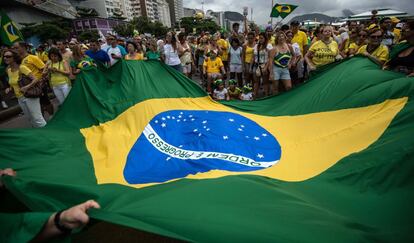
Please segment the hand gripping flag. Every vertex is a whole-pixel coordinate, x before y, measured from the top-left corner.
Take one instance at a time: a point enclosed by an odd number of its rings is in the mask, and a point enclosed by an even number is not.
[[[7,16],[8,15],[1,10],[0,11],[0,27],[1,25],[0,34],[0,40],[2,44],[10,46],[15,42],[24,40],[22,35],[20,31],[16,26],[16,24]]]
[[[270,17],[274,17],[276,18],[280,16],[283,20],[286,17],[298,7],[299,6],[288,4],[278,4],[278,3],[274,5],[271,12]]]
[[[44,129],[0,130],[0,168],[12,167],[17,171],[17,176],[1,178],[12,195],[32,211],[17,215],[0,203],[0,241],[21,242],[28,241],[42,226],[50,212],[61,210],[90,199],[98,200],[102,209],[88,211],[93,219],[106,221],[165,236],[187,241],[204,242],[375,242],[382,241],[413,242],[414,213],[412,207],[414,200],[414,89],[413,80],[397,73],[382,70],[367,58],[355,57],[332,66],[296,89],[277,96],[251,102],[233,101],[218,103],[209,98],[198,85],[164,64],[154,61],[143,62],[123,61],[107,70],[90,69],[81,73],[67,99],[55,116]],[[6,195],[7,202],[14,202],[11,197]]]

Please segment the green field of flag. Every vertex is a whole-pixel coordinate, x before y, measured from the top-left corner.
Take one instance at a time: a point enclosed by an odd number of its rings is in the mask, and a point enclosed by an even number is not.
[[[173,69],[156,61],[123,61],[108,70],[93,69],[80,73],[66,101],[44,129],[0,129],[0,168],[15,168],[18,176],[0,178],[15,199],[5,194],[0,203],[0,242],[25,242],[36,234],[50,214],[93,198],[101,205],[101,209],[88,212],[93,219],[105,221],[185,241],[200,242],[414,242],[414,212],[414,80],[401,74],[383,70],[367,58],[356,57],[344,61],[314,75],[308,82],[286,93],[250,102],[234,101],[219,103],[212,101],[198,85]],[[206,149],[218,148],[231,140],[224,137],[220,143],[203,140],[207,135],[192,135],[185,133],[168,141],[176,147],[152,147],[134,157],[131,151],[138,144],[146,141],[144,134],[149,125],[160,134],[163,128],[156,126],[164,113],[175,111],[181,114],[213,113],[211,120],[230,115],[247,121],[268,131],[257,136],[262,140],[273,136],[280,146],[281,153],[269,167],[259,168],[261,154],[248,154],[251,148],[245,149],[243,156],[227,156],[224,152],[203,154],[209,157],[239,160],[238,164],[227,162],[230,167],[222,168],[220,163],[209,159],[188,161],[178,158],[178,143],[187,139],[204,142],[187,146],[202,146]],[[30,210],[25,212],[15,208],[16,199]],[[165,115],[167,129],[174,124],[172,120]],[[139,163],[143,165],[128,169],[129,163]],[[153,170],[153,166],[166,166],[164,170]],[[265,147],[265,152],[272,152],[277,147]],[[243,166],[243,161],[251,161],[252,167]],[[192,171],[184,174],[187,164]],[[223,120],[223,126],[234,120]],[[131,171],[132,180],[125,175]],[[180,131],[170,130],[165,135]],[[231,146],[222,149],[238,149]]]

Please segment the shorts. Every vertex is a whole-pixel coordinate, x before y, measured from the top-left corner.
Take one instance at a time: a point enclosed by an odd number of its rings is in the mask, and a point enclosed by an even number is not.
[[[242,65],[240,64],[230,64],[230,72],[233,73],[242,73]]]
[[[251,74],[253,71],[253,64],[251,63],[246,63],[245,62],[244,67],[245,74]]]
[[[210,73],[207,75],[211,75],[212,80],[213,79],[217,79],[221,77],[221,74],[219,73]]]
[[[274,65],[273,64],[273,69],[274,79],[272,80],[289,80],[291,79],[290,75],[289,70],[286,66],[286,68],[281,68]]]
[[[193,65],[189,64],[185,64],[187,65],[182,65],[183,73],[187,73],[185,74],[191,73],[191,66]]]

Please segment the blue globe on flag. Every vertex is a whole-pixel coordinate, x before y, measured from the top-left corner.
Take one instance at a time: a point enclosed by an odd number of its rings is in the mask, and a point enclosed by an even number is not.
[[[156,115],[148,124],[129,152],[123,173],[126,181],[131,184],[159,183],[213,170],[222,170],[234,172],[245,172],[266,169],[277,163],[281,156],[281,148],[276,138],[265,129],[253,121],[241,115],[229,112],[182,110],[171,110]]]

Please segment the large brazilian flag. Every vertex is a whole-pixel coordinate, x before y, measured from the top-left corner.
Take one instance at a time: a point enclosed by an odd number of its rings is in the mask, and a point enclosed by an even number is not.
[[[3,202],[0,218],[0,241],[18,242],[27,240],[39,231],[50,212],[61,210],[90,199],[96,200],[102,208],[88,212],[92,218],[186,241],[201,242],[414,242],[414,214],[414,80],[397,73],[382,70],[367,58],[354,57],[320,72],[298,88],[278,96],[250,102],[235,101],[218,103],[210,99],[198,85],[172,69],[155,61],[142,62],[124,61],[107,70],[91,69],[80,74],[68,98],[50,123],[43,129],[0,130],[0,168],[12,167],[17,171],[17,177],[1,177],[10,194],[5,201],[12,201],[11,194],[31,211],[16,213]]]

